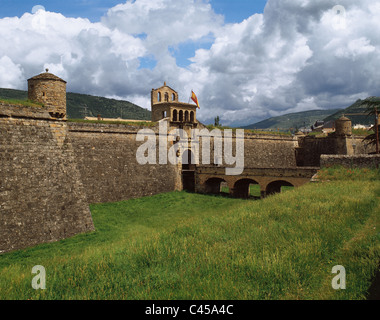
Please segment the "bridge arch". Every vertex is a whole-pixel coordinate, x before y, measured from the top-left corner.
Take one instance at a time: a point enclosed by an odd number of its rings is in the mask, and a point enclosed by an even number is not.
[[[204,183],[205,191],[206,193],[213,194],[221,194],[222,192],[221,187],[222,189],[222,185],[226,185],[227,183],[227,181],[221,178],[219,178],[213,177],[215,178],[210,178]]]
[[[253,179],[245,178],[246,179],[241,179],[235,182],[234,187],[234,191],[233,193],[235,197],[240,198],[248,199],[250,196],[250,185],[259,185],[259,183]]]
[[[286,186],[291,187],[295,187],[293,184],[287,181],[283,180],[275,180],[277,181],[272,181],[272,182],[268,184],[265,191],[267,196],[278,193],[282,193],[281,192],[282,187]]]

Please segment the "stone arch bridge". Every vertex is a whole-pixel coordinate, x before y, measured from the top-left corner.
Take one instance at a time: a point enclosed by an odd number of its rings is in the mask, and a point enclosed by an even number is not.
[[[281,192],[281,187],[286,186],[300,187],[310,182],[319,169],[315,167],[289,168],[245,168],[244,172],[238,176],[230,176],[225,174],[225,167],[211,166],[204,166],[195,168],[195,192],[202,193],[220,194],[222,182],[228,185],[230,195],[234,197],[245,198],[249,198],[249,188],[251,184],[259,184],[262,198],[272,194]]]

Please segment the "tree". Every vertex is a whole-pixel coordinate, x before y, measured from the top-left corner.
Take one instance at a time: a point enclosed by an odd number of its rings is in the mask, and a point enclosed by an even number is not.
[[[367,111],[369,116],[374,114],[375,118],[375,124],[373,128],[375,132],[374,134],[371,134],[366,137],[363,141],[367,141],[369,145],[375,145],[376,147],[376,154],[380,153],[379,143],[380,139],[379,132],[380,132],[379,125],[380,104],[380,101],[376,101],[369,99],[367,99],[363,101],[362,105],[367,105]]]
[[[214,120],[214,125],[217,127],[221,126],[220,121],[220,119],[218,115]]]

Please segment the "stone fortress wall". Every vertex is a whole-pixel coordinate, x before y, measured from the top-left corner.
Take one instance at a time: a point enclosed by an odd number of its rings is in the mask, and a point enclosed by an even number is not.
[[[94,226],[78,168],[74,151],[68,137],[68,129],[65,122],[52,118],[45,109],[2,104],[0,103],[0,253],[23,248],[45,242],[51,242],[67,238],[80,233],[94,230]]]
[[[69,137],[73,147],[78,169],[80,173],[85,192],[89,203],[113,202],[178,190],[183,188],[182,182],[181,165],[173,165],[169,163],[165,165],[160,165],[158,157],[158,146],[156,165],[147,164],[143,165],[138,164],[136,157],[137,149],[142,143],[135,140],[139,127],[121,125],[84,123],[68,123]],[[295,142],[292,138],[280,138],[273,136],[246,136],[245,141],[245,167],[276,168],[296,167],[294,146]],[[158,142],[158,128],[155,126],[154,130]],[[210,158],[213,164],[213,152]],[[200,154],[200,163],[203,158]],[[168,148],[173,145],[169,143]],[[210,147],[213,148],[213,142]]]
[[[68,123],[69,135],[73,148],[77,164],[89,203],[96,203],[113,202],[152,195],[182,189],[180,166],[171,164],[160,166],[157,152],[156,165],[140,165],[136,158],[137,149],[143,142],[136,141],[136,136],[141,127],[113,124]],[[158,128],[153,128],[156,135],[158,135]]]
[[[352,124],[351,120],[343,116],[335,122],[336,131],[323,138],[310,136],[304,136],[302,135],[298,136],[298,146],[296,149],[296,158],[298,166],[321,166],[321,155],[344,155],[351,156],[367,154],[374,152],[374,147],[363,141],[363,137],[356,136],[352,134]]]
[[[369,155],[367,154],[363,154],[359,155],[355,155],[351,156],[347,155],[321,155],[321,167],[325,168],[329,167],[338,166],[342,166],[346,168],[352,169],[357,168],[368,168],[375,169],[380,167],[380,155],[374,154]]]

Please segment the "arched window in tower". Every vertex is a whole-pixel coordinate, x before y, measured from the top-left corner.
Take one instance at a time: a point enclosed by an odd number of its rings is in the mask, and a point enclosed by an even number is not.
[[[165,102],[169,102],[169,94],[167,93],[165,93]]]
[[[195,121],[194,117],[194,113],[195,112],[191,111],[190,116],[190,122],[194,123]]]
[[[179,112],[179,121],[182,122],[183,122],[183,112],[181,109]]]
[[[185,122],[189,122],[189,113],[187,110],[185,113]]]
[[[167,117],[167,111],[163,111],[162,115],[164,119],[165,118]]]
[[[177,121],[178,117],[178,111],[177,110],[173,110],[173,122],[177,122],[178,120]]]
[[[158,102],[161,102],[161,92],[158,92]]]
[[[173,92],[172,97],[172,101],[176,101],[176,96]]]

